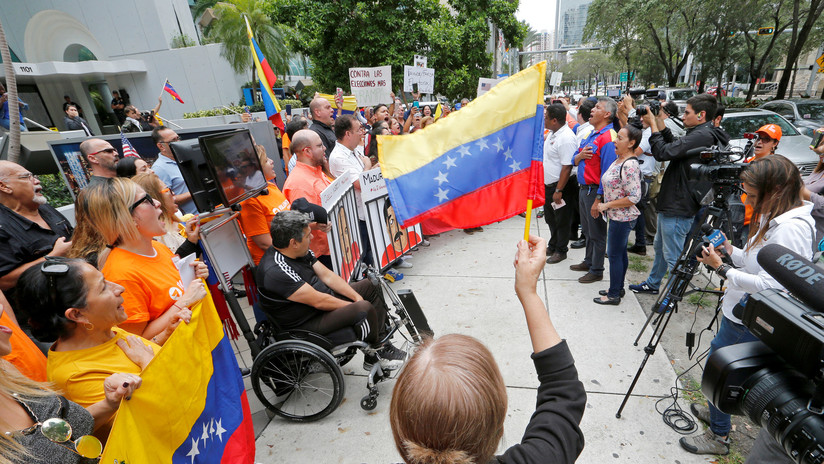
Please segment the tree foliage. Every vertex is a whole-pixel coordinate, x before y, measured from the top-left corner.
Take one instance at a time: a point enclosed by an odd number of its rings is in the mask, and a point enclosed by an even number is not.
[[[428,67],[436,69],[435,80],[436,92],[454,98],[474,95],[479,77],[490,75],[492,58],[486,50],[490,32],[488,21],[496,25],[509,43],[520,44],[526,33],[525,27],[514,18],[517,3],[506,0],[451,0],[449,4],[455,14],[437,0],[340,0],[333,2],[322,0],[268,0],[268,12],[276,23],[289,24],[295,30],[288,43],[292,50],[306,55],[313,63],[312,78],[320,88],[330,92],[336,87],[347,88],[349,67],[392,66],[393,85],[397,90],[402,86],[403,66],[412,64],[414,55],[422,54],[428,57]]]
[[[276,74],[286,74],[288,70],[289,53],[286,47],[285,36],[286,32],[279,26],[273,23],[266,10],[264,0],[228,0],[224,2],[219,2],[213,7],[216,18],[209,30],[209,37],[222,44],[221,54],[230,64],[235,71],[239,73],[251,70],[252,80],[255,80],[254,61],[252,56],[244,17],[248,19],[256,40],[268,62]]]

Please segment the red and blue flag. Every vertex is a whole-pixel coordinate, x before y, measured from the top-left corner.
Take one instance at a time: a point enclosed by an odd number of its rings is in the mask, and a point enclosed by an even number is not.
[[[280,113],[281,109],[274,94],[273,87],[277,78],[266,58],[263,54],[254,37],[250,26],[246,18],[247,34],[250,41],[250,46],[256,69],[260,83],[261,94],[267,117],[272,123],[280,129],[281,133],[285,133],[285,127]]]
[[[164,86],[164,90],[171,95],[173,99],[181,103],[185,103],[184,102],[180,96],[167,79]]]

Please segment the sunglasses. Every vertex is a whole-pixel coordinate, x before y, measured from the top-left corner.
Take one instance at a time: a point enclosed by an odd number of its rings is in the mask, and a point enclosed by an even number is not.
[[[86,156],[89,156],[96,155],[100,153],[117,154],[117,149],[113,148],[108,148],[92,153]]]
[[[179,136],[167,141],[158,142],[160,143],[171,144],[169,143],[177,142],[181,140]]]
[[[154,205],[154,201],[152,197],[148,194],[145,194],[145,195],[133,203],[129,208],[130,213],[134,213],[132,212],[143,203],[145,202],[149,204]]]
[[[57,306],[57,297],[56,278],[66,276],[69,271],[69,265],[63,262],[57,261],[56,258],[49,256],[45,256],[46,261],[41,267],[41,271],[47,278],[48,282],[49,298],[50,304],[53,308]]]
[[[39,429],[42,435],[49,440],[83,457],[90,459],[96,459],[101,456],[103,448],[102,444],[99,439],[91,435],[83,435],[72,442],[71,438],[73,431],[71,426],[65,419],[54,417],[40,422],[29,407],[25,402],[19,401],[28,411],[29,415],[34,419],[35,425],[15,433],[22,435],[30,435]],[[64,398],[61,397],[61,407],[60,414],[62,415],[64,409],[67,409],[68,404]],[[72,447],[66,446],[67,442],[72,444]]]

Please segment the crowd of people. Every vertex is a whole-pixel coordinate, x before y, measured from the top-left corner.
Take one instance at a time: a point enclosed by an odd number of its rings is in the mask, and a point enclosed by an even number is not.
[[[341,101],[315,96],[310,105],[311,118],[289,117],[280,138],[283,152],[271,153],[255,145],[268,189],[241,204],[240,224],[256,268],[255,316],[285,329],[303,329],[334,337],[351,337],[378,345],[363,365],[396,369],[409,360],[396,385],[389,414],[397,448],[407,463],[466,462],[546,462],[574,462],[585,443],[579,426],[586,398],[568,348],[556,332],[534,287],[544,267],[566,261],[569,248],[585,248],[585,258],[569,268],[582,273],[581,284],[601,282],[609,259],[609,286],[592,299],[601,305],[619,305],[625,294],[628,253],[644,254],[651,239],[655,255],[652,270],[643,282],[627,287],[637,293],[659,293],[666,273],[671,272],[702,209],[701,200],[709,186],[690,178],[689,166],[697,160],[696,147],[727,146],[716,98],[704,93],[688,100],[683,118],[674,102],[662,102],[661,112],[641,112],[633,99],[585,98],[576,103],[560,97],[545,108],[544,176],[547,202],[542,213],[551,233],[548,242],[535,236],[518,244],[516,292],[524,309],[539,378],[538,405],[522,443],[494,458],[506,410],[506,392],[492,354],[474,338],[454,335],[427,342],[411,357],[385,339],[387,308],[379,289],[368,279],[347,281],[333,272],[327,234],[331,228],[319,195],[336,177],[378,168],[377,137],[417,132],[469,104],[428,106],[416,100],[404,106],[399,99],[352,114],[343,114]],[[200,259],[192,263],[195,280],[183,286],[174,256],[200,255],[198,212],[170,145],[181,139],[173,129],[160,125],[136,130],[149,130],[159,156],[151,166],[140,158],[122,157],[108,141],[93,136],[72,102],[67,98],[67,119],[89,137],[79,147],[91,175],[75,202],[76,228],[46,201],[38,178],[18,164],[0,160],[0,296],[0,370],[4,371],[0,383],[0,462],[86,462],[100,454],[78,453],[80,438],[91,434],[104,444],[119,404],[141,386],[140,373],[178,327],[191,321],[193,306],[208,294],[203,282],[210,270]],[[755,153],[741,179],[747,211],[743,246],[734,247],[729,239],[716,250],[704,249],[700,260],[727,280],[723,319],[711,350],[753,338],[730,309],[750,293],[781,286],[760,268],[755,258],[761,247],[776,242],[808,257],[824,233],[824,147],[815,148],[822,160],[805,181],[792,163],[779,154],[780,127],[759,127]],[[725,454],[729,448],[729,417],[711,406],[693,411],[711,426],[706,434],[681,439],[682,447],[697,454]],[[46,416],[59,416],[73,426],[74,450],[50,443],[53,439],[35,430]],[[370,249],[364,213],[358,204],[358,229],[365,247],[360,253],[365,264],[377,264],[379,253]],[[423,244],[449,228],[431,220],[423,223]],[[138,111],[114,99],[111,107],[122,110],[126,126]],[[282,190],[275,184],[275,163],[282,163],[287,176]],[[466,408],[440,406],[460,396]],[[47,357],[29,336],[47,344]],[[412,266],[401,260],[396,267]]]

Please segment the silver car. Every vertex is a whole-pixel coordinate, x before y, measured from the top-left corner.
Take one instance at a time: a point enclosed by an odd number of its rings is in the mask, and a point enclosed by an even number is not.
[[[824,125],[824,100],[817,99],[791,98],[782,100],[774,100],[761,105],[761,108],[774,112],[784,117],[792,123],[805,135],[812,136],[813,131]]]
[[[763,126],[769,124],[775,124],[782,128],[782,137],[775,152],[788,158],[799,167],[802,177],[808,176],[815,168],[819,159],[818,155],[809,148],[811,138],[800,133],[793,125],[780,115],[763,109],[747,109],[727,108],[720,126],[732,137],[729,145],[743,148],[748,140],[744,137],[744,133],[753,133]]]

